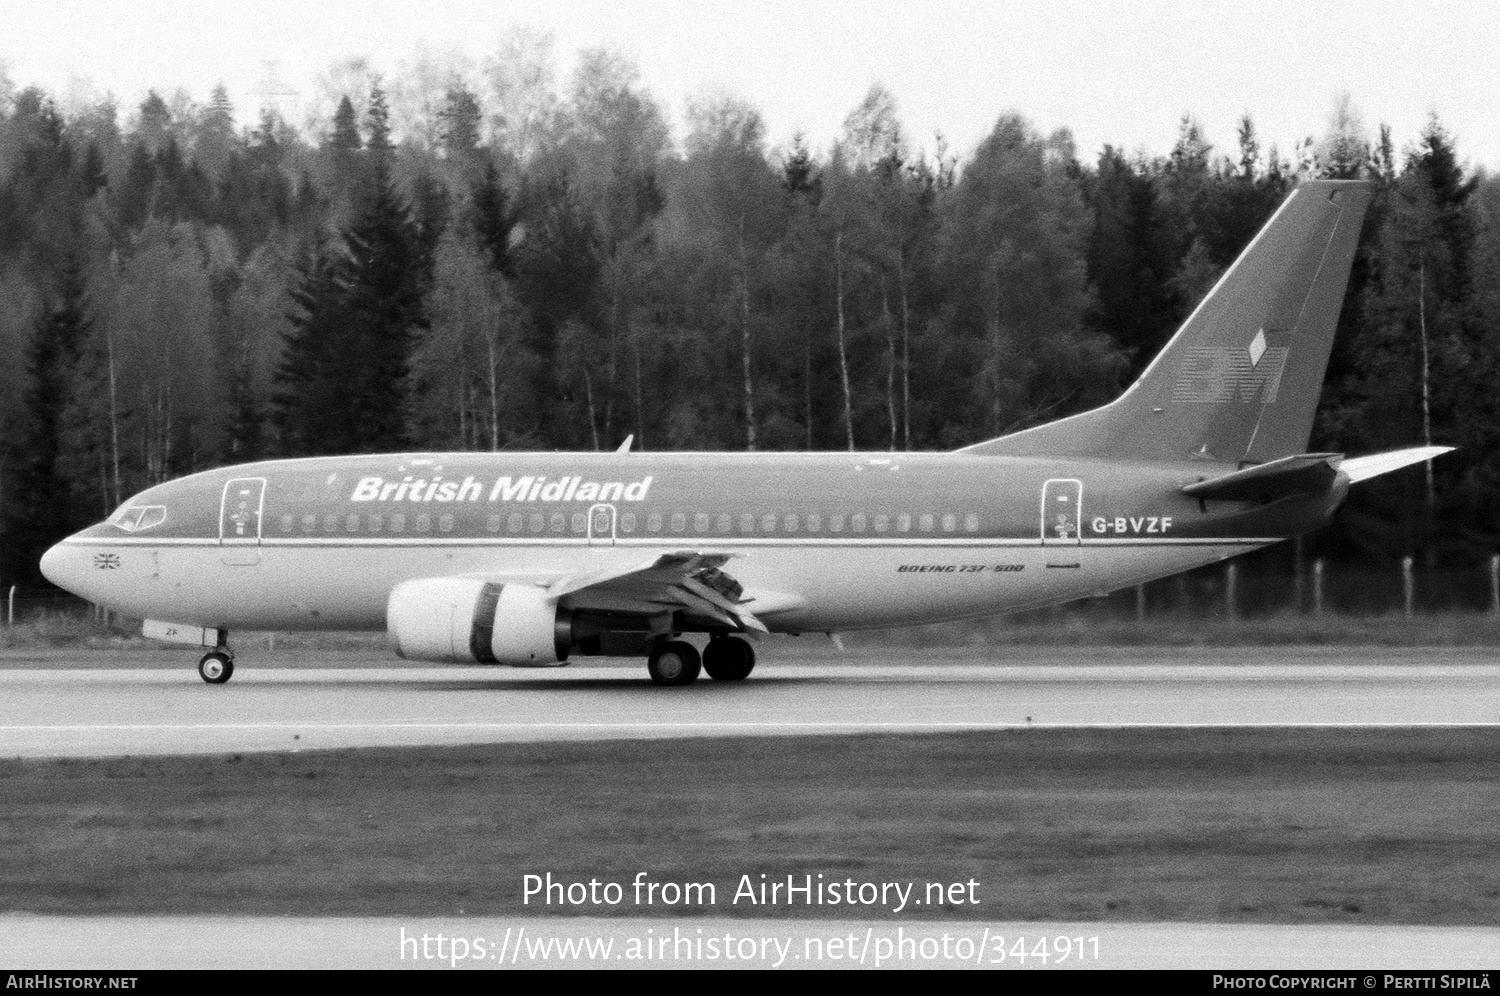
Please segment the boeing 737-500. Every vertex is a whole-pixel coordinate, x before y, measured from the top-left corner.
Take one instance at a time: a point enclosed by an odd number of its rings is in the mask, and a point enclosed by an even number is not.
[[[143,620],[146,636],[208,648],[198,666],[204,681],[222,683],[234,672],[227,634],[235,630],[385,630],[398,655],[415,660],[552,667],[582,655],[643,655],[655,683],[685,686],[701,673],[732,682],[750,675],[758,636],[930,623],[1049,605],[1134,585],[1271,544],[1328,523],[1353,483],[1434,457],[1446,448],[1422,447],[1363,457],[1306,452],[1321,384],[1370,191],[1360,182],[1316,180],[1300,184],[1137,380],[1110,405],[950,452],[666,453],[413,453],[276,460],[206,471],[151,488],[44,554],[41,570],[55,584],[110,609]],[[707,635],[702,653],[686,634]]]

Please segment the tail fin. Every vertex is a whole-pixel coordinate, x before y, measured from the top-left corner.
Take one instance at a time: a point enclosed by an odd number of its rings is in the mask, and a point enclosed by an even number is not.
[[[1314,180],[1299,184],[1130,389],[1109,405],[1069,418],[970,446],[959,452],[989,455],[1022,455],[1261,463],[1305,451],[1370,191],[1369,185],[1359,181]]]

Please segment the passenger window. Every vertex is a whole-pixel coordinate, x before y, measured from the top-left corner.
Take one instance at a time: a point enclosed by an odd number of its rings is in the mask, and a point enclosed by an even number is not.
[[[838,533],[843,531],[845,522],[845,517],[841,514],[832,514],[829,518],[829,526],[831,532]]]
[[[911,517],[908,513],[897,516],[897,531],[904,533],[909,532],[911,527]]]
[[[753,515],[749,513],[744,513],[740,515],[739,526],[741,532],[747,534],[754,533],[755,524],[755,520]]]
[[[560,534],[566,531],[567,526],[566,517],[562,512],[554,512],[551,516],[549,522],[551,532],[555,534]]]
[[[366,525],[367,531],[371,533],[380,533],[382,526],[382,520],[380,515],[376,514],[367,515]]]
[[[931,514],[923,514],[920,518],[920,527],[923,532],[930,532],[934,529],[935,523],[935,517]]]
[[[721,513],[717,518],[716,531],[721,534],[727,534],[731,531],[732,519],[728,513]]]
[[[323,527],[325,532],[332,533],[337,530],[337,516],[333,514],[325,515]]]
[[[487,530],[491,533],[499,533],[501,526],[501,516],[492,514],[488,516],[486,522]]]
[[[776,517],[773,513],[762,516],[761,527],[763,532],[768,533],[774,533],[776,528]]]
[[[358,531],[361,517],[357,514],[349,514],[346,518],[345,528],[347,532],[354,533]]]
[[[295,518],[291,515],[282,515],[279,520],[280,524],[280,528],[283,533],[288,533],[293,531],[295,524]]]
[[[535,534],[543,532],[545,525],[545,519],[541,513],[534,513],[530,516],[529,527],[531,533]]]
[[[855,513],[851,518],[851,528],[853,532],[864,533],[866,526],[866,517],[864,513]]]
[[[661,513],[650,513],[648,517],[648,530],[653,533],[660,532],[662,527],[662,517]]]
[[[416,531],[424,533],[429,532],[431,528],[431,520],[430,515],[424,513],[416,515],[415,524]]]
[[[956,517],[952,514],[945,514],[942,519],[942,528],[944,532],[953,532],[956,527]]]
[[[807,530],[810,532],[817,532],[821,527],[821,517],[819,513],[810,513],[806,519]]]
[[[308,514],[303,516],[301,521],[302,525],[303,532],[314,532],[316,529],[317,520],[315,515]]]
[[[523,531],[524,525],[524,516],[519,513],[511,513],[507,518],[506,526],[509,533],[519,533]]]
[[[587,527],[587,518],[583,512],[575,512],[572,517],[571,523],[573,532],[580,534],[584,533]]]
[[[683,532],[686,527],[686,517],[684,512],[673,512],[671,518],[671,528],[673,532]]]
[[[880,533],[884,533],[888,530],[889,518],[886,514],[878,514],[873,517],[873,527],[875,532]]]
[[[977,514],[973,513],[969,513],[965,516],[964,525],[965,531],[972,533],[978,532],[979,522]]]
[[[399,533],[404,531],[405,523],[405,515],[402,513],[393,513],[390,518],[390,531],[393,533]]]
[[[454,516],[451,514],[444,514],[439,517],[439,530],[444,533],[448,533],[452,531],[454,527]]]
[[[784,528],[789,533],[795,533],[798,528],[798,516],[794,514],[789,514],[784,517]]]
[[[636,514],[632,512],[627,512],[622,514],[620,521],[620,528],[622,532],[631,533],[635,531],[636,525]]]
[[[694,528],[697,533],[706,533],[710,525],[710,516],[706,513],[697,513],[694,518]]]

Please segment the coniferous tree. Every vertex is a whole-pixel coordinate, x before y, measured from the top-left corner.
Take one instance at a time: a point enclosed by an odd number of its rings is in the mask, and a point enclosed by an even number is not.
[[[511,239],[518,219],[514,213],[493,161],[487,161],[483,178],[471,190],[473,230],[480,246],[486,251],[492,268],[507,278],[514,278],[514,264],[511,253]]]
[[[448,157],[462,161],[479,150],[482,113],[476,96],[460,83],[447,89],[444,107],[438,116],[442,122],[442,147]]]
[[[1170,336],[1176,315],[1169,280],[1174,265],[1155,182],[1146,169],[1130,163],[1120,151],[1105,145],[1090,183],[1088,196],[1094,217],[1087,258],[1089,282],[1096,294],[1087,315],[1088,326],[1111,337],[1130,356],[1128,378],[1143,368]]]
[[[350,98],[346,95],[340,99],[333,120],[333,129],[327,144],[330,149],[345,152],[356,152],[364,145],[359,133],[356,114]]]
[[[400,449],[405,443],[404,413],[408,364],[414,334],[426,327],[425,302],[431,260],[423,252],[421,236],[405,203],[398,196],[382,170],[377,168],[372,191],[360,215],[343,237],[349,261],[345,306],[357,336],[357,353],[349,358],[349,402],[357,423],[357,438],[348,441],[348,449],[357,452],[376,452]]]
[[[359,427],[351,409],[349,393],[354,384],[353,369],[360,360],[356,331],[346,308],[347,280],[344,261],[332,246],[314,245],[305,248],[295,269],[295,286],[289,295],[293,305],[281,361],[275,374],[276,390],[273,396],[279,450],[283,456],[333,454],[352,445],[359,435]]]
[[[42,552],[80,526],[77,504],[66,471],[66,416],[81,348],[90,334],[91,322],[82,271],[76,259],[69,259],[59,273],[53,298],[37,321],[27,359],[31,384],[26,395],[27,422],[24,431],[11,438],[0,537],[4,560],[0,565],[0,583],[36,582],[39,578],[38,565]]]

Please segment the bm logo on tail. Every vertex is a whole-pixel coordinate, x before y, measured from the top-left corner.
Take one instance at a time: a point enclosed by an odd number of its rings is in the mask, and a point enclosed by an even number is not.
[[[1266,328],[1258,330],[1248,347],[1200,347],[1187,349],[1183,365],[1173,386],[1172,401],[1178,403],[1275,403],[1289,350],[1286,346],[1269,346]],[[1270,334],[1279,339],[1285,336],[1273,329]]]

